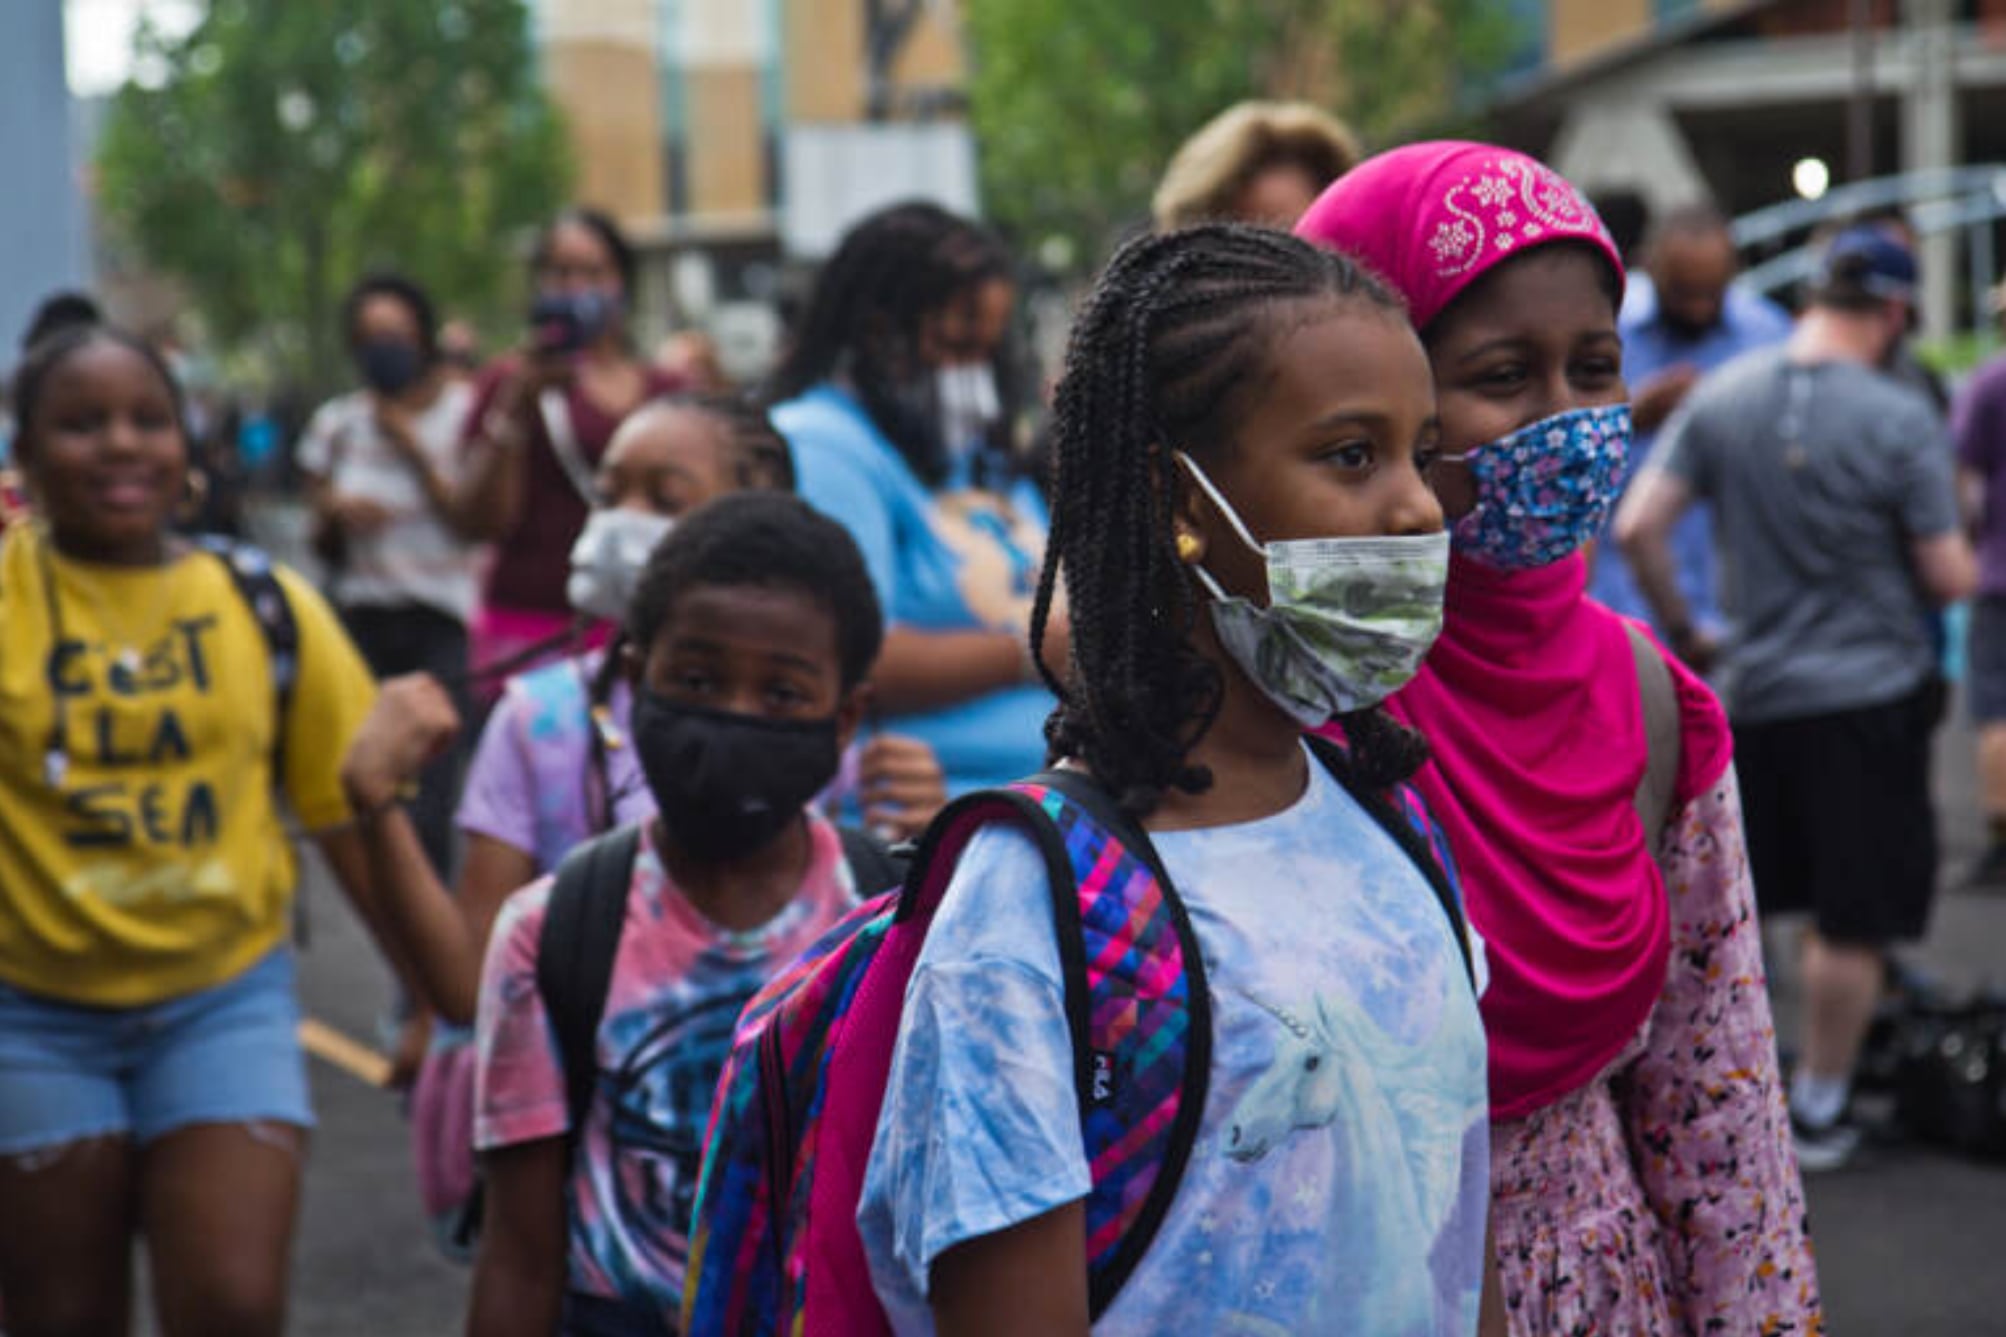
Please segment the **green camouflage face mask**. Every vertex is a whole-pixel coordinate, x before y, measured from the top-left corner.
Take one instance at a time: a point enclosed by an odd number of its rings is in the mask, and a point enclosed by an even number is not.
[[[1412,679],[1441,630],[1450,548],[1448,531],[1412,536],[1339,537],[1259,543],[1194,460],[1177,456],[1245,544],[1266,559],[1270,603],[1264,608],[1226,592],[1202,566],[1196,574],[1212,597],[1210,613],[1222,645],[1252,682],[1307,730],[1319,727],[1338,715],[1377,705]]]

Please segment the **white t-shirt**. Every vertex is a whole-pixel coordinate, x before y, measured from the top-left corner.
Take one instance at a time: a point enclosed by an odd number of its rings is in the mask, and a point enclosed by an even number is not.
[[[392,606],[417,603],[470,623],[478,600],[478,550],[455,535],[431,506],[420,478],[376,425],[372,395],[357,390],[325,403],[309,422],[296,452],[300,468],[328,481],[338,494],[370,498],[392,511],[390,522],[372,534],[349,534],[346,558],[329,594],[340,605]],[[444,387],[431,405],[413,421],[413,436],[433,466],[450,482],[460,477],[462,432],[473,403],[473,389],[456,381]]]
[[[1419,870],[1325,770],[1312,761],[1309,790],[1290,810],[1253,823],[1151,836],[1190,913],[1205,963],[1213,1008],[1213,1068],[1197,1143],[1161,1230],[1094,1332],[1468,1337],[1476,1329],[1489,1189],[1485,1043],[1477,1008],[1449,923]],[[1024,831],[1004,825],[979,832],[966,848],[915,970],[859,1208],[859,1224],[877,1292],[901,1337],[933,1331],[924,1295],[930,1265],[943,1251],[1083,1198],[1089,1190],[1058,956],[1041,855]]]

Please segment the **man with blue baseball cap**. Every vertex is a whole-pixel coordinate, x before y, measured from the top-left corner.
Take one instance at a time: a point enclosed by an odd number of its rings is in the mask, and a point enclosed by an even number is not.
[[[1736,766],[1758,899],[1765,913],[1811,912],[1814,922],[1803,938],[1804,1026],[1790,1101],[1801,1167],[1808,1172],[1843,1164],[1859,1140],[1845,1120],[1852,1072],[1882,986],[1886,947],[1922,935],[1934,890],[1937,854],[1929,781],[1929,746],[1939,691],[1928,613],[1973,592],[1977,566],[1960,524],[1945,428],[1929,400],[1880,370],[1908,327],[1918,277],[1914,254],[1880,228],[1852,227],[1834,236],[1821,261],[1806,311],[1785,344],[1737,358],[1696,389],[1669,423],[1617,516],[1617,535],[1673,643],[1691,635],[1691,615],[1674,578],[1666,537],[1690,501],[1712,504],[1722,562],[1722,602],[1729,624],[1720,685],[1734,727]]]

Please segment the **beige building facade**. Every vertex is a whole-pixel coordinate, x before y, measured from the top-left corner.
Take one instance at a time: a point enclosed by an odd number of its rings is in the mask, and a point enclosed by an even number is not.
[[[580,200],[606,208],[640,234],[751,237],[775,229],[786,190],[784,140],[793,129],[921,121],[959,123],[966,68],[957,3],[931,0],[536,0],[535,9],[546,83],[565,115],[575,154]],[[873,109],[872,47],[885,49],[882,105]]]
[[[958,0],[531,0],[545,82],[565,118],[573,152],[579,202],[605,209],[617,217],[643,254],[642,292],[635,310],[644,339],[683,323],[707,326],[741,367],[757,365],[778,337],[774,308],[788,264],[822,256],[849,220],[891,199],[921,194],[965,211],[975,209],[973,151],[963,112],[966,68]]]

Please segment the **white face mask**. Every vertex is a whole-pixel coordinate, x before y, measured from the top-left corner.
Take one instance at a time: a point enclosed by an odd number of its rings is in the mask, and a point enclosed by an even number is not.
[[[655,548],[674,527],[674,518],[626,508],[603,508],[591,512],[571,552],[567,599],[575,611],[598,618],[616,621],[623,619],[643,568]]]
[[[988,363],[964,363],[938,368],[934,376],[942,439],[952,456],[959,458],[970,453],[985,440],[989,429],[1001,417],[1001,404],[993,369]]]
[[[1266,559],[1270,603],[1264,609],[1241,597],[1229,595],[1201,565],[1196,576],[1211,595],[1210,613],[1222,646],[1258,688],[1306,729],[1318,728],[1338,715],[1378,705],[1412,679],[1441,630],[1450,546],[1448,531],[1408,536],[1338,537],[1259,543],[1199,466],[1182,452],[1176,455],[1244,544]]]

